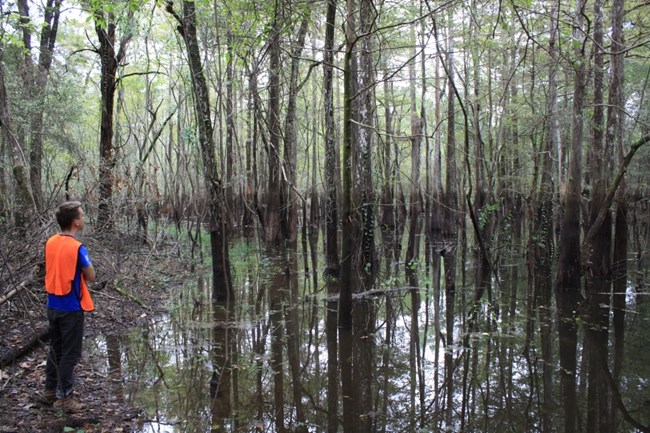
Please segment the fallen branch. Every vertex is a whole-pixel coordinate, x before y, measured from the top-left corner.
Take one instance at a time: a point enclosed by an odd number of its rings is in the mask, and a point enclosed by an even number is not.
[[[0,298],[0,305],[4,304],[6,302],[14,296],[21,290],[24,289],[31,280],[25,280],[16,287],[5,294],[1,297]]]
[[[121,295],[131,300],[136,303],[143,308],[147,308],[143,301],[131,293],[126,290],[119,287],[119,286],[115,285],[115,290]]]
[[[30,351],[35,346],[48,339],[48,330],[46,326],[43,329],[35,330],[34,333],[27,337],[27,339],[20,343],[17,347],[9,348],[0,353],[0,368],[12,363],[19,358]]]

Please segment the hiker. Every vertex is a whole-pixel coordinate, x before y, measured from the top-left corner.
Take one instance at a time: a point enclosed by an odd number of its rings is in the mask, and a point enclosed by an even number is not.
[[[84,327],[84,312],[94,311],[93,302],[86,284],[95,280],[95,272],[86,248],[75,236],[84,229],[84,212],[79,201],[69,201],[60,205],[55,216],[62,232],[49,238],[45,246],[45,287],[48,294],[47,310],[50,344],[46,365],[46,378],[44,398],[56,408],[71,411],[81,410],[84,406],[73,397],[74,369],[81,356]]]

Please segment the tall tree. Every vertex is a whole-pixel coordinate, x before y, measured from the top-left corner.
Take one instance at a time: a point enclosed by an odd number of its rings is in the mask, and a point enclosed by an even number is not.
[[[447,11],[447,23],[446,46],[443,50],[441,43],[441,37],[436,18],[433,18],[433,26],[437,53],[448,81],[447,90],[446,149],[445,168],[446,172],[443,201],[444,210],[442,236],[453,244],[449,248],[443,247],[439,253],[444,256],[445,278],[445,293],[446,347],[452,347],[454,343],[454,337],[453,332],[455,316],[456,288],[456,251],[457,229],[459,225],[458,170],[456,158],[456,116],[455,101],[458,95],[455,86],[453,31],[452,24],[454,20],[453,8],[449,7]],[[455,389],[453,377],[454,373],[453,351],[445,351],[445,373],[447,390],[445,421],[448,426],[453,425],[454,403],[455,399],[454,394]]]
[[[418,114],[416,96],[416,62],[417,56],[416,51],[415,24],[411,24],[410,35],[412,46],[412,58],[409,64],[409,88],[411,123],[411,173],[409,181],[409,220],[408,243],[406,254],[405,271],[411,291],[411,332],[410,347],[411,403],[412,411],[416,410],[416,388],[419,383],[423,386],[422,382],[416,379],[418,370],[421,365],[420,348],[420,333],[419,324],[420,298],[418,272],[419,260],[422,200],[422,193],[420,185],[422,129],[422,120]],[[424,397],[420,391],[420,398]],[[415,412],[413,414],[415,420]]]
[[[114,10],[114,5],[94,2],[91,10],[95,23],[95,31],[99,40],[99,46],[96,51],[100,58],[101,68],[100,86],[101,98],[101,110],[99,156],[99,205],[98,222],[99,226],[108,228],[112,227],[114,173],[116,150],[113,143],[114,135],[114,111],[118,69],[125,60],[127,46],[132,36],[128,29],[119,40],[118,45],[116,16]],[[129,9],[127,14],[131,15],[133,11]]]
[[[188,0],[182,0],[182,9],[180,13],[175,10],[173,0],[167,0],[166,9],[178,22],[177,30],[184,41],[192,80],[192,86],[194,98],[194,105],[203,165],[204,184],[207,194],[209,214],[209,223],[212,263],[213,286],[212,291],[214,301],[222,301],[235,302],[230,271],[228,242],[222,206],[224,202],[223,197],[224,192],[220,176],[217,170],[209,94],[197,38],[197,17],[196,2]]]
[[[574,43],[573,64],[575,69],[573,74],[574,84],[571,147],[568,177],[563,199],[564,207],[559,244],[559,252],[557,278],[557,303],[559,319],[560,360],[561,370],[562,400],[564,408],[564,433],[574,433],[577,427],[576,362],[577,329],[575,319],[575,313],[581,289],[581,273],[580,222],[582,179],[583,112],[584,104],[586,67],[584,36],[584,24],[586,0],[577,0],[574,12],[573,35]]]
[[[609,309],[609,302],[611,286],[611,243],[612,237],[611,214],[608,204],[603,203],[607,193],[611,169],[612,152],[608,142],[604,140],[604,56],[603,0],[594,0],[593,7],[593,114],[591,122],[591,140],[588,156],[588,170],[591,189],[591,199],[589,205],[588,227],[596,220],[601,210],[605,210],[605,218],[592,242],[584,247],[591,250],[590,254],[592,258],[583,271],[586,275],[585,288],[588,304],[588,319],[585,324],[589,335],[587,349],[589,353],[587,429],[593,431],[608,432],[610,428],[609,417],[610,410],[607,381],[599,359],[608,357]]]
[[[10,111],[6,86],[5,69],[3,62],[5,49],[4,43],[0,39],[0,126],[9,145],[12,165],[12,178],[14,186],[14,223],[17,228],[22,229],[26,228],[30,219],[30,215],[36,215],[36,206],[32,192],[27,169],[27,164],[23,147],[17,136],[13,118]]]
[[[327,0],[327,7],[323,62],[323,92],[325,135],[325,193],[326,197],[325,208],[325,256],[326,264],[325,279],[328,289],[328,294],[332,297],[337,293],[340,272],[338,234],[339,214],[338,210],[339,160],[339,155],[337,151],[335,118],[334,113],[333,77],[334,65],[334,41],[337,4],[336,0]],[[327,318],[328,384],[328,402],[327,433],[334,433],[338,431],[338,418],[337,414],[338,398],[338,377],[337,318],[337,304],[333,301],[328,301]]]
[[[626,183],[623,179],[617,192],[615,206],[616,212],[612,272],[613,284],[613,302],[614,354],[613,375],[616,385],[618,385],[623,365],[626,308],[628,235],[628,212]],[[607,143],[615,151],[615,159],[620,164],[624,160],[623,133],[624,97],[623,91],[624,77],[624,55],[625,43],[623,30],[624,12],[624,0],[613,0],[612,8],[611,77],[609,87],[606,134],[605,138]],[[616,410],[612,409],[610,431],[615,430],[617,415]],[[617,404],[612,398],[612,407]]]
[[[284,237],[290,245],[296,245],[297,239],[299,197],[296,192],[298,187],[297,182],[297,110],[298,82],[300,61],[310,20],[309,8],[304,14],[297,33],[297,38],[291,51],[291,61],[287,108],[286,112],[284,134],[284,149],[283,162],[285,177],[282,189],[282,202],[281,206],[283,217],[283,229]]]
[[[531,255],[534,259],[534,286],[535,300],[538,310],[543,366],[543,396],[542,431],[547,432],[552,431],[551,415],[553,398],[553,387],[552,376],[554,369],[551,341],[552,320],[550,307],[552,296],[552,288],[553,280],[551,270],[551,264],[553,248],[553,196],[554,188],[552,158],[553,151],[558,147],[559,134],[557,100],[557,86],[558,52],[557,40],[559,31],[559,4],[555,2],[551,5],[549,48],[548,94],[546,103],[547,131],[543,147],[535,159],[541,167],[539,174],[540,180],[533,194],[535,198],[533,205],[532,236],[530,237]]]
[[[36,207],[40,209],[43,205],[42,188],[42,169],[44,125],[44,99],[49,78],[58,30],[61,7],[61,0],[48,0],[45,5],[43,20],[40,33],[39,54],[36,67],[33,65],[31,41],[32,28],[28,0],[19,0],[17,4],[23,25],[24,56],[23,79],[25,86],[26,98],[30,107],[29,135],[30,139],[30,181]]]
[[[359,288],[358,259],[361,252],[360,243],[360,222],[355,200],[355,180],[358,180],[358,161],[355,157],[359,140],[358,111],[359,101],[357,96],[359,87],[358,78],[358,50],[357,45],[359,41],[357,23],[358,2],[354,0],[347,0],[345,12],[345,30],[343,112],[342,201],[342,238],[341,271],[338,314],[340,351],[339,358],[343,396],[343,429],[345,433],[358,432],[358,411],[357,390],[353,380],[353,355],[352,351],[353,305],[352,294]]]
[[[359,0],[359,29],[361,38],[360,45],[358,79],[358,120],[359,124],[357,148],[353,153],[357,168],[353,168],[356,178],[353,184],[355,201],[354,206],[357,212],[361,213],[361,242],[362,254],[358,269],[364,276],[363,283],[367,289],[373,284],[375,271],[375,198],[373,180],[373,150],[376,142],[375,123],[375,89],[376,85],[375,58],[375,36],[377,17],[378,12],[373,0]]]
[[[280,148],[282,135],[280,115],[281,89],[281,33],[284,21],[284,13],[285,3],[279,0],[275,0],[268,44],[269,60],[269,75],[268,124],[269,138],[267,148],[268,172],[268,182],[263,205],[264,210],[263,227],[266,242],[278,244],[284,240],[281,229],[281,210],[282,196],[281,191],[282,173]]]

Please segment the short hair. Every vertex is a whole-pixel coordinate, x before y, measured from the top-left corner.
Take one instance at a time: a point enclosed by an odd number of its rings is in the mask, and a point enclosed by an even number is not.
[[[58,223],[61,229],[64,230],[69,229],[72,225],[75,219],[79,218],[80,214],[80,209],[82,204],[78,201],[67,201],[60,205],[55,214]]]

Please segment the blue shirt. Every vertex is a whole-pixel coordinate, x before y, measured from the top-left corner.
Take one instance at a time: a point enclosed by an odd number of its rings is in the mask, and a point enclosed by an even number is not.
[[[81,245],[78,252],[77,265],[72,289],[68,295],[63,296],[59,296],[48,294],[47,306],[50,308],[61,311],[82,311],[80,303],[81,293],[81,277],[82,269],[91,265],[92,264],[87,250],[85,246]]]

